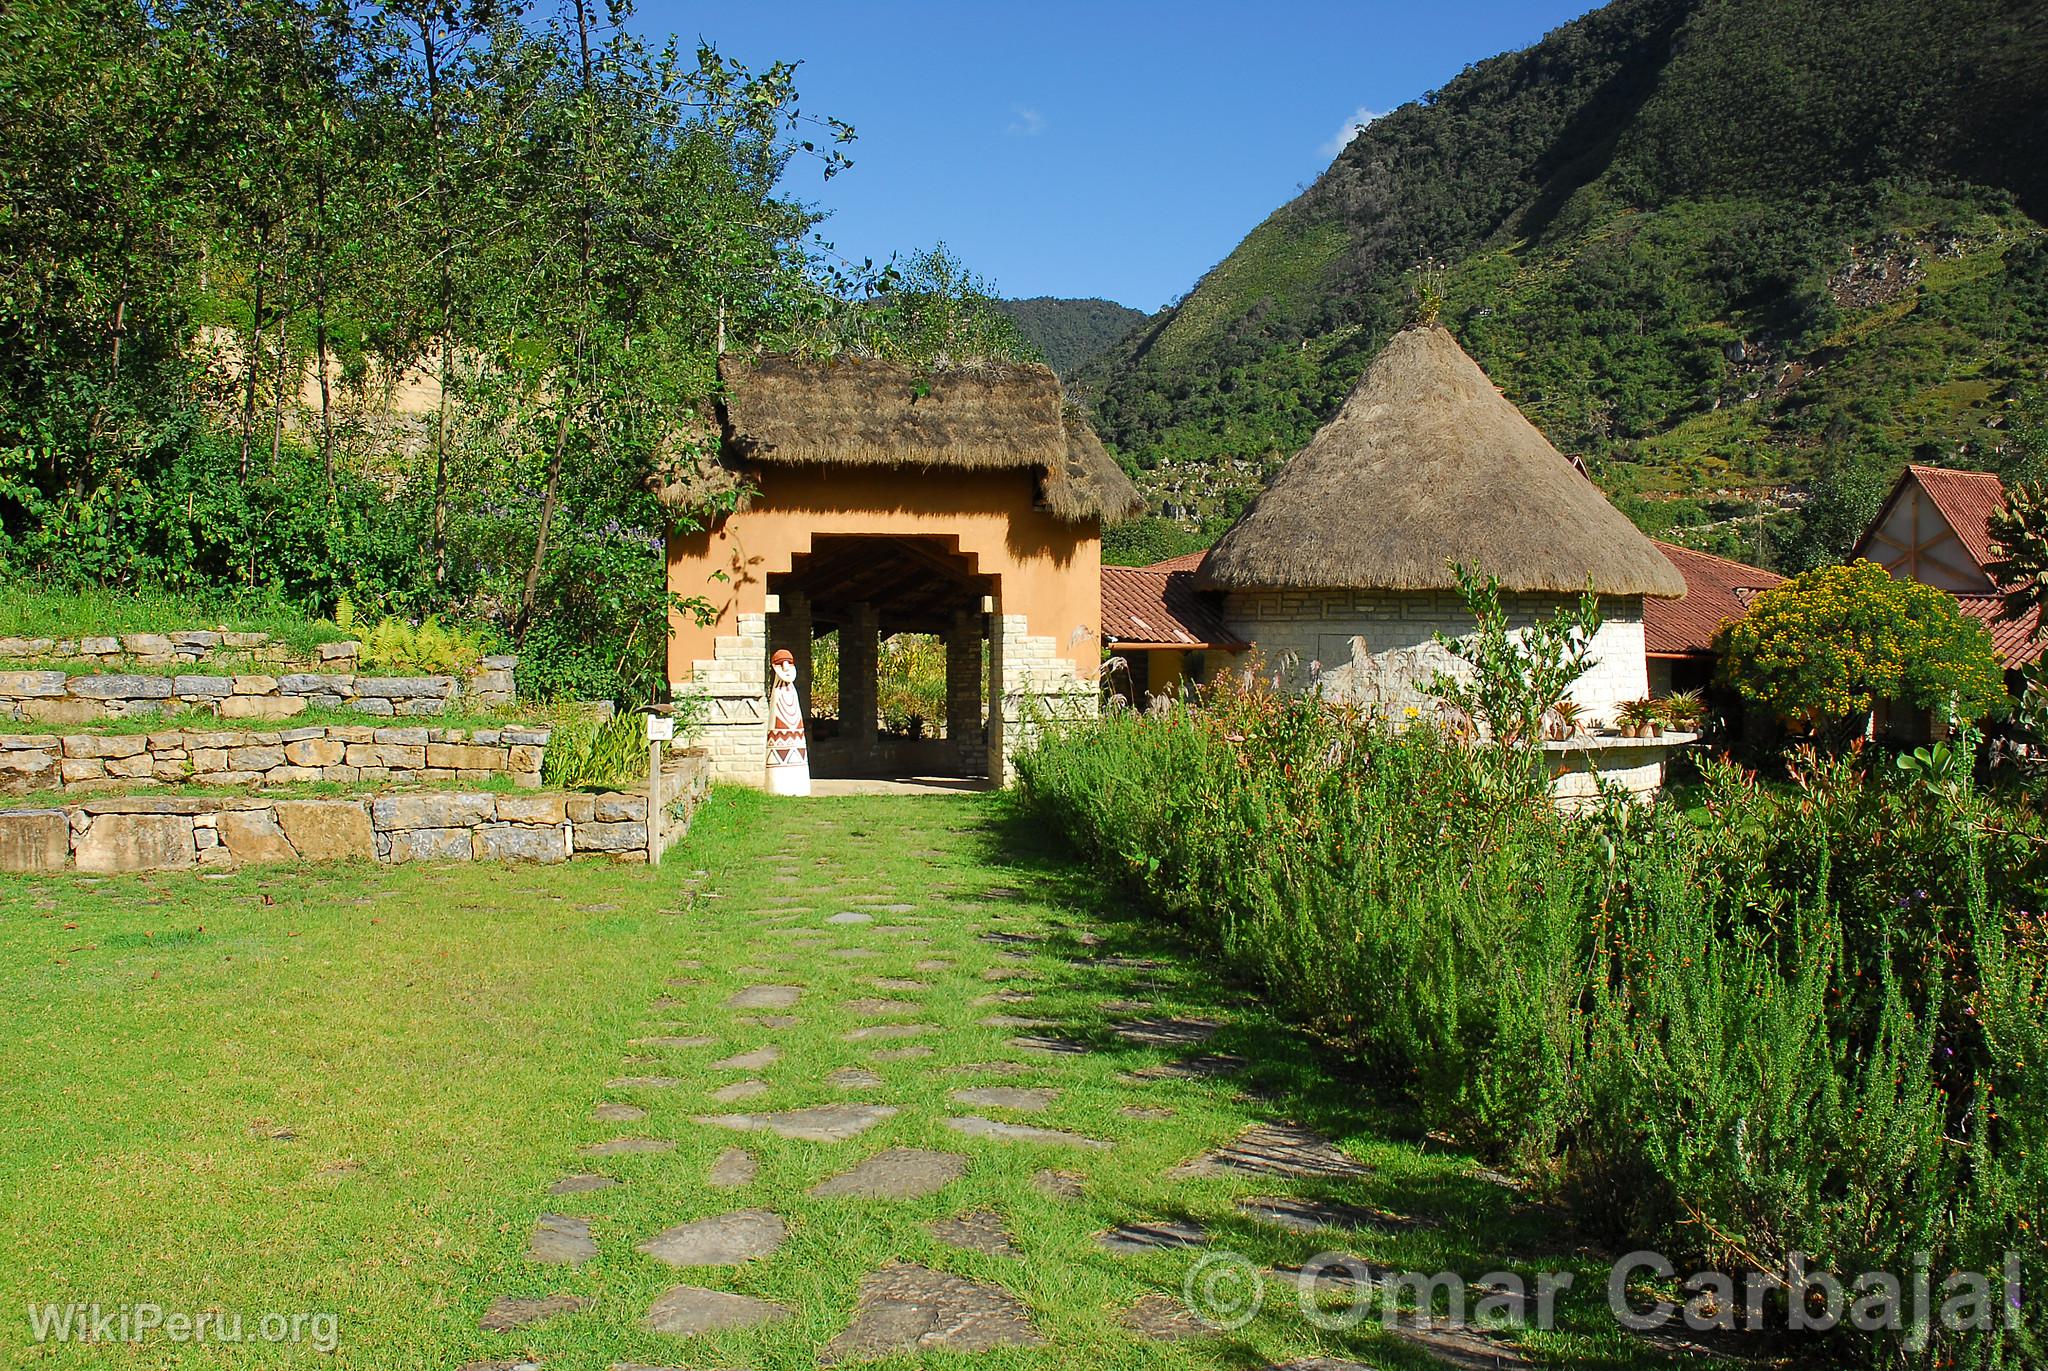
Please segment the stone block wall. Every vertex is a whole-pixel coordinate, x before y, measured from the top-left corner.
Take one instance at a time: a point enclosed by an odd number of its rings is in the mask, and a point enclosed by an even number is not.
[[[1253,643],[1266,670],[1278,669],[1290,653],[1296,662],[1291,678],[1306,681],[1310,663],[1320,663],[1325,672],[1352,660],[1352,637],[1363,637],[1368,654],[1407,649],[1432,641],[1437,632],[1457,638],[1474,632],[1474,621],[1455,591],[1413,592],[1331,590],[1327,591],[1233,592],[1225,598],[1225,618],[1232,630]],[[1611,719],[1617,704],[1649,694],[1640,597],[1612,597],[1601,600],[1603,623],[1592,649],[1595,665],[1568,693],[1592,719],[1603,723]],[[1549,616],[1576,597],[1503,594],[1511,628],[1525,628]]]
[[[0,810],[0,871],[113,873],[355,858],[391,863],[425,860],[562,862],[575,855],[600,854],[624,860],[645,860],[647,849],[647,804],[645,795],[530,793],[511,795],[418,792],[374,797],[298,800],[175,796],[102,798],[60,808]]]
[[[765,784],[768,674],[768,616],[764,613],[742,613],[736,616],[736,633],[716,638],[713,658],[693,662],[691,680],[672,684],[673,694],[701,697],[706,702],[698,742],[707,754],[710,777],[715,781],[758,786]]]
[[[1030,747],[1041,724],[1065,718],[1092,717],[1100,711],[1100,695],[1096,682],[1082,677],[1072,656],[1073,648],[1051,637],[1030,635],[1026,615],[998,615],[995,638],[991,648],[991,667],[1001,688],[1001,727],[990,721],[991,778],[1006,786],[1014,779],[1014,757]]]
[[[86,723],[102,718],[199,711],[227,719],[282,720],[313,708],[342,709],[385,717],[438,715],[455,708],[496,709],[513,703],[513,657],[489,657],[470,677],[357,675],[345,670],[235,675],[115,673],[73,675],[54,669],[0,670],[0,718],[50,723]]]
[[[308,781],[374,784],[480,780],[507,774],[523,787],[538,787],[550,730],[543,728],[456,730],[422,727],[327,726],[273,731],[235,730],[209,731],[177,730],[148,734],[0,734],[0,794],[56,790],[110,789],[141,782],[208,785],[277,785]]]
[[[268,675],[284,679],[358,677],[363,645],[354,639],[321,644],[309,653],[298,653],[266,634],[191,630],[165,633],[132,633],[67,639],[0,637],[0,662],[86,662],[107,667],[171,668],[200,665],[218,656],[235,665],[266,665],[278,668]],[[476,707],[497,707],[514,702],[517,656],[496,655],[483,658],[478,669],[463,680],[461,693]],[[188,677],[192,682],[268,679],[262,674],[226,672]],[[242,692],[217,692],[195,684],[193,693],[202,698]]]

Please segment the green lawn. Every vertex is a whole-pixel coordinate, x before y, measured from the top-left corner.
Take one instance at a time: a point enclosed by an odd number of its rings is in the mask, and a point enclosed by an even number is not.
[[[1575,1270],[1559,1333],[1527,1335],[1521,1349],[1547,1364],[1600,1368],[1663,1365],[1617,1333],[1601,1301],[1606,1270],[1547,1212],[1430,1142],[1152,927],[1120,918],[1104,893],[1010,822],[1000,797],[783,801],[719,791],[662,869],[586,862],[555,868],[344,866],[98,880],[0,878],[0,1041],[8,1044],[0,1091],[0,1365],[436,1368],[531,1355],[551,1371],[600,1371],[616,1362],[699,1367],[807,1368],[848,1323],[861,1277],[897,1257],[1002,1286],[1022,1299],[1048,1347],[885,1363],[1027,1368],[1254,1367],[1323,1352],[1397,1369],[1437,1364],[1377,1330],[1319,1332],[1277,1285],[1251,1324],[1215,1338],[1153,1344],[1122,1328],[1117,1313],[1148,1291],[1176,1294],[1201,1252],[1106,1253],[1094,1235],[1117,1222],[1190,1217],[1261,1268],[1341,1246],[1401,1271]],[[30,1342],[28,1304],[153,1302],[169,1310],[335,1314],[340,1344],[331,1357],[304,1345],[87,1347]],[[1373,1170],[1361,1180],[1169,1179],[1168,1171],[1254,1123],[1288,1120],[1321,1131]],[[790,1229],[781,1251],[745,1266],[671,1270],[633,1248],[665,1226],[753,1205],[775,1209]],[[936,1195],[904,1202],[813,1198],[809,1188],[887,1146],[963,1153],[967,1173]],[[679,1282],[750,1294],[791,1306],[787,1323],[690,1342],[640,1329],[653,1298]],[[898,1106],[898,1114],[852,1141],[816,1144],[693,1124],[693,1114],[787,1109],[849,1098]],[[1298,1234],[1249,1222],[1235,1200],[1272,1194],[1335,1198],[1423,1222],[1382,1232]],[[1122,998],[1226,1023],[1201,1049],[1138,1046],[1108,1032]],[[600,1255],[580,1268],[537,1266],[524,1256],[536,1218],[547,1211],[591,1217]],[[1105,1152],[962,1137],[940,1121],[975,1112],[1113,1141]],[[939,1245],[926,1224],[979,1208],[998,1211],[1023,1256],[983,1255]],[[591,1306],[511,1334],[477,1330],[493,1296],[586,1295]],[[783,1049],[760,1098],[720,1106],[705,1093],[747,1073],[713,1070],[716,1058],[773,1043]],[[1130,1081],[1122,1073],[1192,1051],[1235,1052],[1251,1064],[1231,1079]],[[803,986],[791,1026],[744,1024],[724,1000],[753,982]],[[934,1025],[930,1057],[888,1061],[847,1029],[903,1017]],[[948,1092],[983,1085],[1048,1085],[1063,1093],[1041,1116],[967,1108]],[[1009,1045],[1018,1028],[981,1025],[993,1012],[1045,1018],[1095,1051],[1054,1057]],[[702,1184],[713,1157],[737,1143],[761,1163],[753,1185],[724,1193]],[[578,1146],[627,1134],[676,1141],[672,1152],[592,1158]],[[550,1199],[549,1184],[583,1169],[618,1177],[607,1190]],[[1079,1200],[1044,1195],[1031,1178],[1050,1166],[1086,1176]],[[629,1040],[658,1033],[715,1035],[710,1049],[649,1049]],[[823,920],[864,900],[912,905],[851,926]],[[645,1105],[644,1122],[596,1123],[590,1110],[603,1099]],[[606,1091],[604,1081],[628,1073],[678,1076],[673,1088]],[[881,1087],[839,1091],[823,1079],[837,1067],[868,1067]],[[861,996],[915,1002],[897,1018],[845,1006]],[[1029,1067],[1016,1078],[950,1068],[1007,1060]],[[980,936],[991,930],[1050,936],[1006,950]],[[1027,1003],[979,1003],[1004,989],[1032,992]],[[1127,1117],[1137,1104],[1173,1111],[1166,1119]]]

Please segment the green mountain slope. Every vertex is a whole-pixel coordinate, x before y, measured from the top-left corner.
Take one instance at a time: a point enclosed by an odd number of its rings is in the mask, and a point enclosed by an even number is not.
[[[1036,345],[1057,374],[1067,377],[1111,348],[1145,318],[1142,312],[1102,298],[1072,299],[1049,297],[994,301],[997,310],[1009,317],[1026,339]]]
[[[1647,527],[1719,549],[1796,565],[1829,555],[1905,459],[2016,467],[2048,456],[2048,9],[2030,0],[1616,0],[1526,49],[1476,64],[1435,94],[1373,122],[1305,193],[1273,214],[1187,295],[1079,374],[1103,434],[1172,513],[1213,522],[1330,415],[1388,333],[1414,314],[1418,295],[1441,300],[1442,318],[1510,396]]]

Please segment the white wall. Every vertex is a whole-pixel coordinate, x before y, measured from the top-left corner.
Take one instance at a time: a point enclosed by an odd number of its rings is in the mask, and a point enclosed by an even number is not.
[[[1375,654],[1429,642],[1437,631],[1456,638],[1474,632],[1474,623],[1461,598],[1455,591],[1417,592],[1322,590],[1271,592],[1231,592],[1225,599],[1225,619],[1231,629],[1251,642],[1269,666],[1291,652],[1303,666],[1314,660],[1328,670],[1351,660],[1353,635],[1365,638],[1368,652]],[[1602,599],[1603,624],[1593,644],[1594,666],[1568,693],[1597,722],[1609,721],[1618,703],[1649,694],[1642,621],[1642,597],[1611,597]],[[1547,617],[1573,598],[1555,595],[1503,595],[1512,627],[1525,627]]]

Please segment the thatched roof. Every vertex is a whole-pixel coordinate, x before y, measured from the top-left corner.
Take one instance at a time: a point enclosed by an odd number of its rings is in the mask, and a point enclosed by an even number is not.
[[[1431,590],[1455,588],[1454,562],[1477,567],[1514,591],[1572,593],[1591,585],[1601,595],[1684,595],[1685,581],[1652,543],[1505,398],[1444,328],[1431,325],[1407,328],[1388,342],[1339,412],[1287,465],[1203,561],[1200,582],[1221,589],[1288,588]]]
[[[1034,469],[1041,475],[1041,504],[1065,522],[1128,518],[1144,507],[1135,488],[1081,417],[1066,409],[1058,379],[1043,365],[1009,364],[924,370],[882,360],[848,357],[817,359],[769,356],[721,359],[723,462],[736,468],[748,465],[880,466],[964,470]]]

